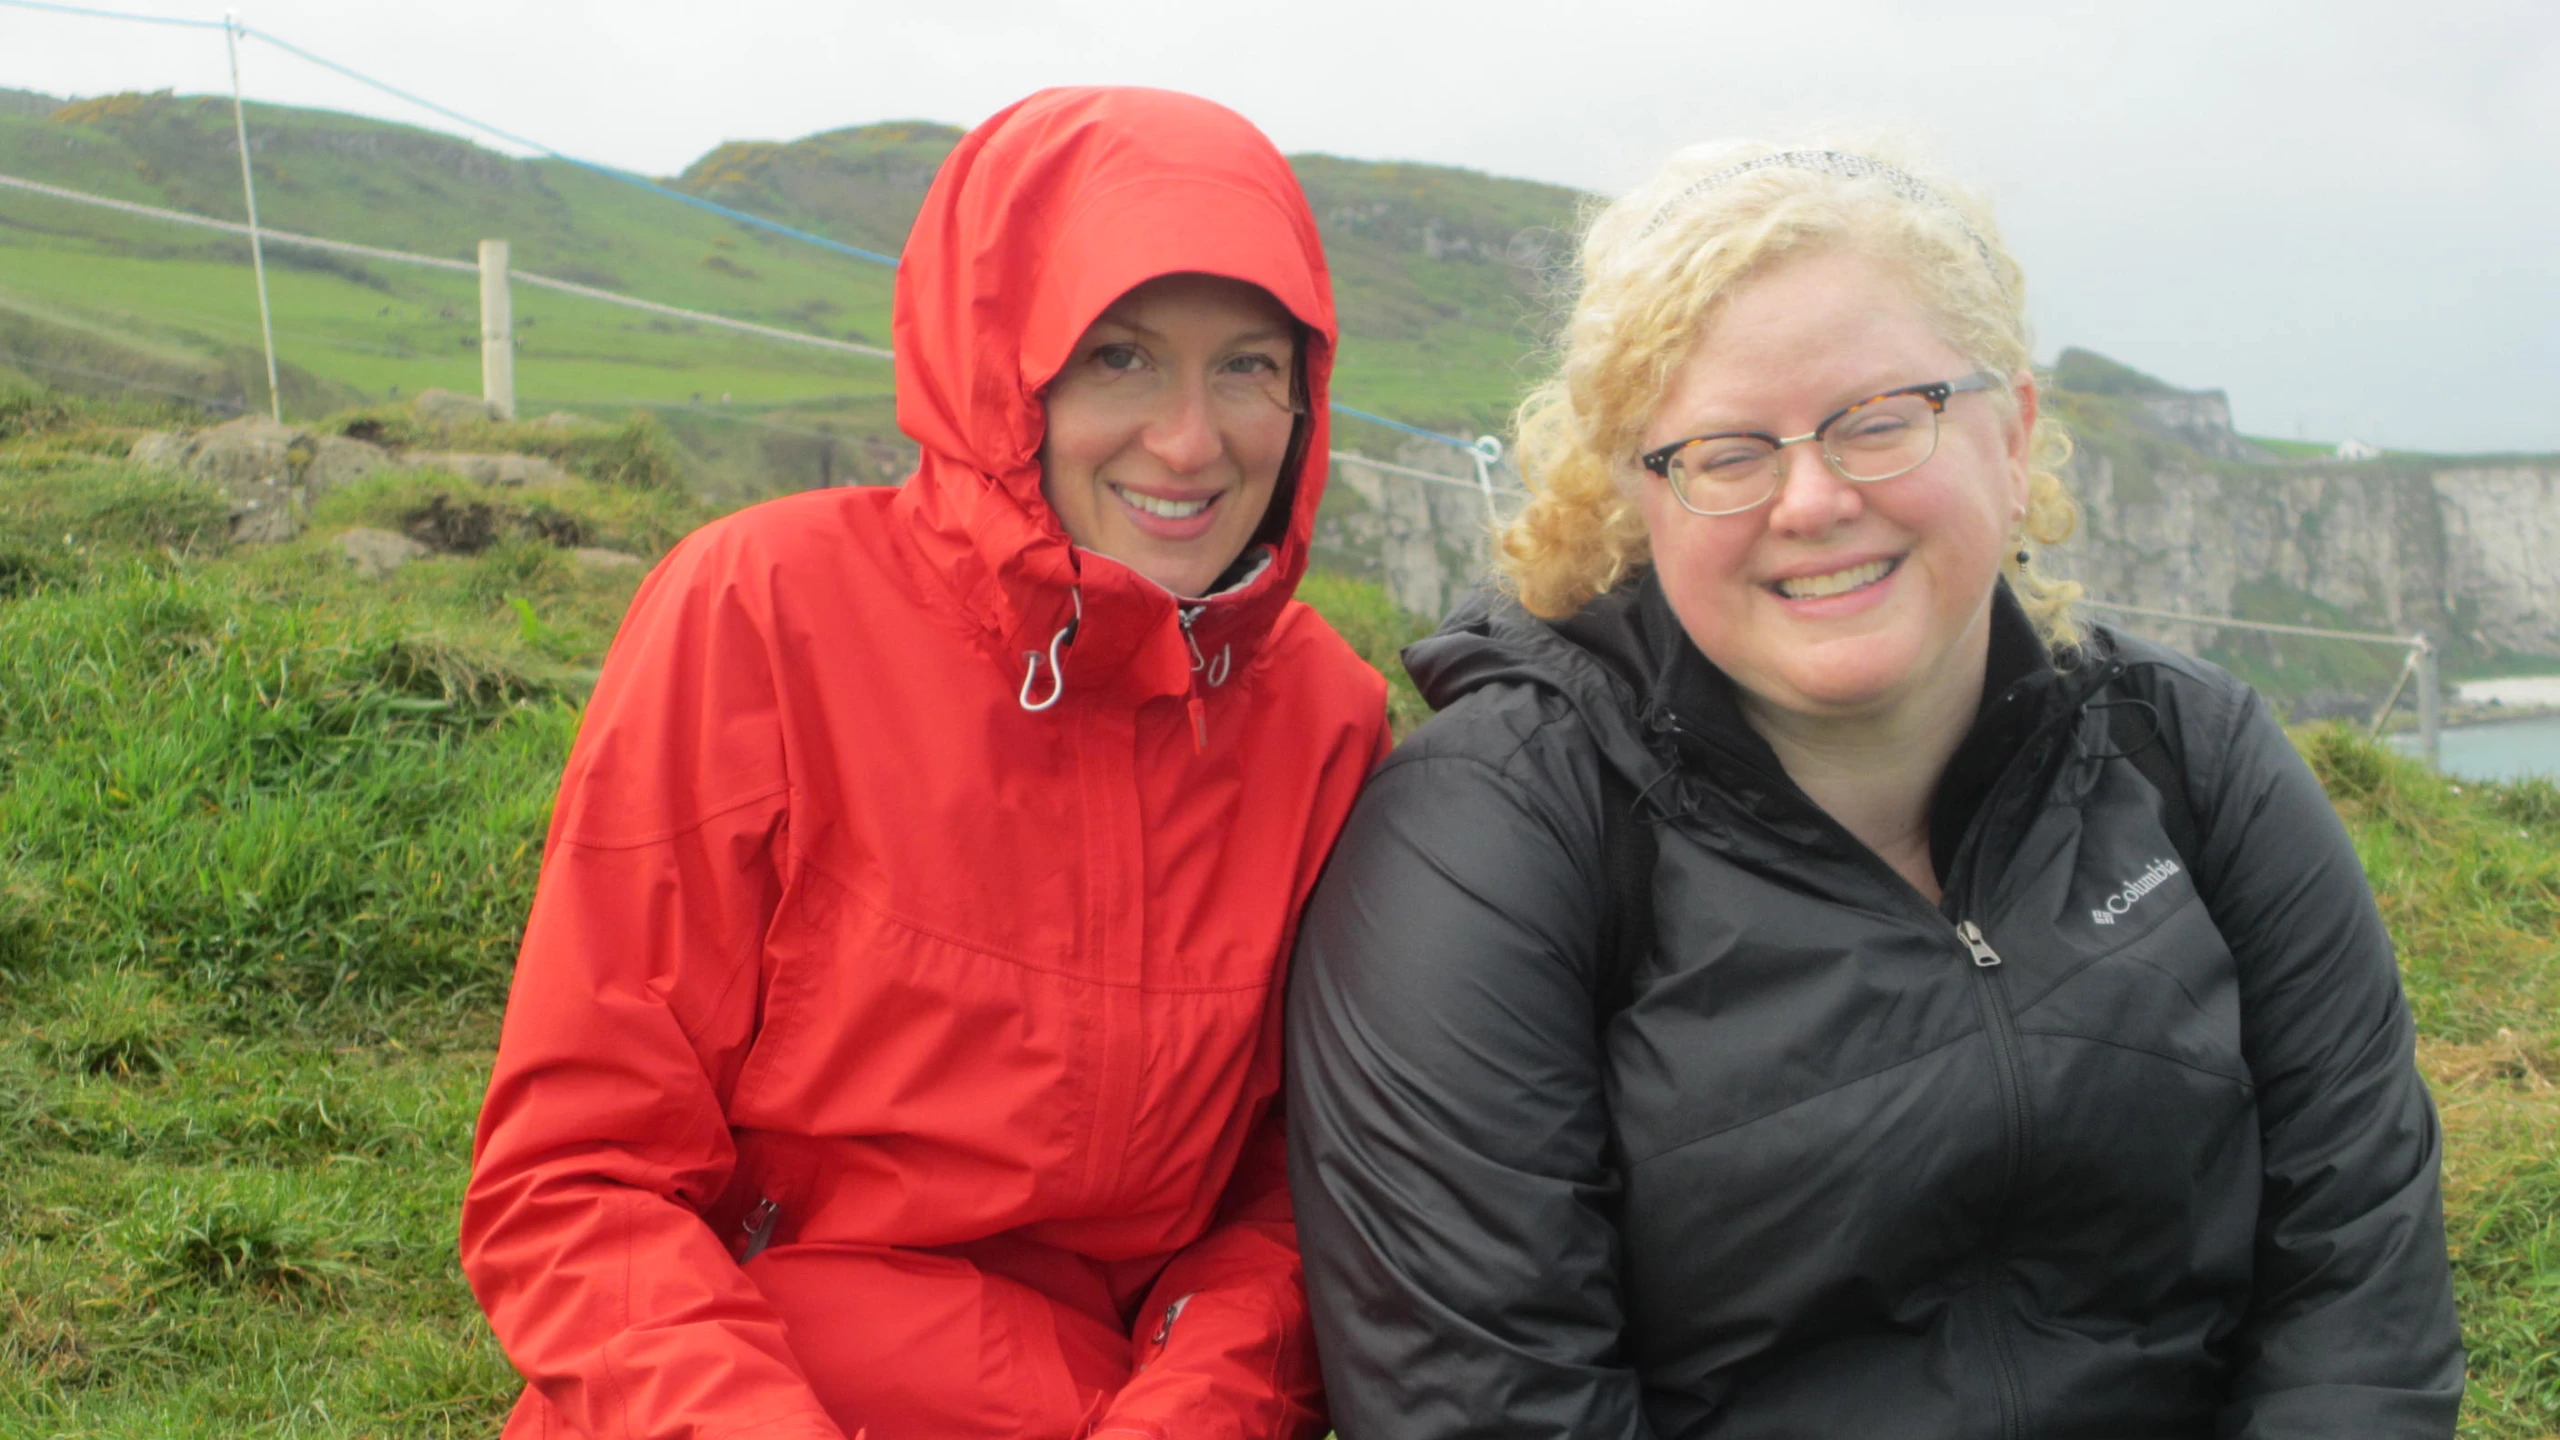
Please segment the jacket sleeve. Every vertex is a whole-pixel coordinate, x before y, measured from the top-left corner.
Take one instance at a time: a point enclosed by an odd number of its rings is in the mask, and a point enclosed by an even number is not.
[[[787,834],[784,775],[765,640],[715,544],[681,548],[644,587],[611,653],[564,778],[476,1143],[461,1232],[462,1265],[507,1356],[576,1435],[842,1440],[793,1361],[780,1322],[700,1215],[724,1189],[736,1160],[723,1110],[753,1029],[762,934],[778,899]]]
[[[1553,800],[1554,787],[1478,758],[1399,756],[1365,791],[1311,903],[1298,948],[1289,1012],[1291,1170],[1329,1406],[1343,1440],[1421,1440],[1441,1436],[1638,1440],[1648,1434],[1635,1374],[1623,1352],[1612,1171],[1592,995],[1600,901],[1598,804]],[[1596,770],[1581,787],[1597,796]]]
[[[2239,968],[2243,1049],[2258,1095],[2264,1173],[2251,1310],[2227,1350],[2236,1363],[2220,1434],[2257,1440],[2343,1435],[2413,1437],[2453,1435],[2464,1369],[2442,1223],[2438,1121],[2414,1061],[2414,1030],[2390,940],[2351,842],[2318,782],[2251,692],[2220,735],[2189,735],[2194,802],[2205,818],[2198,879]]]

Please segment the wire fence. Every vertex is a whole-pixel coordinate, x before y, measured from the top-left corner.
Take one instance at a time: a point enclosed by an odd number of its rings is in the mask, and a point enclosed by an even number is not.
[[[2393,719],[2404,696],[2411,700],[2418,747],[2431,764],[2440,761],[2443,718],[2437,649],[2426,635],[2363,631],[2190,612],[2083,599],[2080,608],[2157,624],[2241,635],[2262,635],[2335,646],[2379,648],[2400,652],[2402,658],[2376,705],[2367,693],[2377,676],[2352,660],[2342,665],[2308,645],[2237,647],[2209,640],[2194,647],[2256,675],[2259,686],[2317,711],[2345,705],[2371,707],[2369,734],[2379,737]]]
[[[663,303],[527,271],[510,269],[507,277],[512,281],[631,309],[790,343],[887,360],[893,353],[884,348],[799,332]],[[0,187],[169,223],[248,237],[253,231],[249,225],[111,198],[0,173]],[[267,243],[477,276],[483,268],[477,263],[264,228],[256,232]]]
[[[18,176],[0,175],[0,188],[172,224],[238,235],[250,241],[268,362],[270,408],[280,415],[272,321],[268,313],[262,245],[269,244],[458,273],[482,273],[484,266],[472,262],[262,227],[256,221],[254,180],[235,47],[250,39],[481,134],[747,227],[870,263],[895,268],[896,257],[828,237],[575,156],[520,133],[495,125],[233,18],[217,21],[148,14],[41,0],[0,0],[3,7],[127,23],[221,32],[231,50],[234,108],[240,130],[246,224],[86,192]],[[1337,402],[1335,415],[1460,453],[1472,475],[1449,475],[1351,450],[1334,450],[1333,458],[1425,483],[1474,489],[1491,513],[1525,493],[1493,437],[1460,438]],[[505,280],[601,303],[792,345],[880,359],[894,358],[883,348],[679,306],[539,273],[509,270]]]

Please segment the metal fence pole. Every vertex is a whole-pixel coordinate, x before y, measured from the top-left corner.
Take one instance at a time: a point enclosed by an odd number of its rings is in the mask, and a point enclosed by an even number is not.
[[[2417,660],[2417,701],[2421,746],[2424,757],[2431,767],[2441,768],[2440,740],[2441,724],[2441,700],[2437,653],[2422,634],[2414,640]]]
[[[485,400],[494,420],[511,421],[516,415],[513,362],[511,298],[509,282],[509,243],[502,239],[484,239],[479,242],[481,321],[481,352]]]
[[[1486,507],[1488,524],[1499,525],[1501,518],[1491,474],[1491,466],[1501,460],[1504,452],[1503,443],[1498,437],[1487,435],[1478,437],[1469,448],[1479,487]]]
[[[280,394],[271,313],[255,197],[251,150],[246,127],[238,57],[238,38],[242,29],[234,14],[226,13],[224,26],[234,92],[235,132],[240,152],[246,214],[258,297],[267,378],[269,386],[271,418],[281,423]]]

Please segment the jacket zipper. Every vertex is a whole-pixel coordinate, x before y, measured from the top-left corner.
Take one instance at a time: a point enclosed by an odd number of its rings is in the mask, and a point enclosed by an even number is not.
[[[1997,1211],[2006,1211],[2023,1174],[2029,1117],[2017,1052],[2016,1024],[2006,1002],[2001,959],[1975,921],[1950,916],[1964,907],[1958,895],[1972,893],[1971,876],[1997,806],[2020,772],[2013,765],[1990,786],[1949,870],[1944,907],[1931,904],[1914,886],[1818,806],[1810,806],[1817,820],[1833,831],[1883,879],[1889,891],[1903,896],[1941,922],[1952,924],[1972,963],[1976,999],[1993,1053],[1995,1081],[2002,1107],[2006,1161]],[[1976,1268],[1975,1294],[1992,1344],[1993,1367],[2001,1405],[2001,1432],[2005,1440],[2026,1440],[2024,1393],[2007,1321],[1992,1292],[2002,1283],[1988,1254]],[[2061,715],[2044,723],[2019,746],[2020,755],[2037,752],[2055,733],[2077,723],[2091,687],[2062,708]],[[1658,729],[1669,734],[1683,731],[1675,716],[1662,709]],[[1739,768],[1771,780],[1753,760],[1739,755],[1729,757]]]
[[[1975,878],[2001,804],[2024,771],[2014,764],[2004,770],[1987,791],[1949,869],[1946,896],[1940,914],[1951,921],[1971,960],[1976,1000],[1992,1052],[1995,1084],[1999,1093],[2006,1151],[2002,1186],[1993,1217],[1993,1230],[2016,1197],[2032,1136],[2014,1016],[2007,1001],[2003,962],[1975,919],[1957,918],[1979,894]],[[1990,1344],[2004,1440],[2027,1440],[2026,1400],[2008,1317],[1999,1295],[2005,1287],[1988,1241],[1976,1270],[1975,1296]],[[2083,693],[2037,729],[2019,747],[2020,756],[2037,754],[2058,734],[2079,723],[2087,693]]]
[[[2005,1164],[1998,1210],[2006,1211],[2021,1177],[2027,1140],[2028,1117],[2018,1057],[2015,1023],[2005,999],[2001,959],[1974,920],[1964,919],[1954,927],[1971,957],[1977,1004],[1983,1016],[1994,1059],[1995,1082],[2001,1103],[2004,1132]],[[1999,1282],[1991,1257],[1985,1256],[1979,1268],[1977,1291],[1992,1346],[1993,1365],[2001,1402],[2002,1433],[2006,1440],[2024,1440],[2024,1397],[2005,1317],[1992,1292]]]
[[[753,1259],[769,1246],[781,1209],[779,1203],[770,1198],[764,1198],[741,1220],[741,1228],[747,1236],[740,1259],[741,1264]]]
[[[1205,753],[1207,737],[1205,701],[1202,690],[1202,676],[1209,664],[1202,651],[1194,630],[1195,623],[1207,607],[1203,605],[1182,605],[1177,607],[1179,626],[1191,660],[1191,676],[1186,703],[1186,709],[1191,722],[1195,744],[1195,754]]]

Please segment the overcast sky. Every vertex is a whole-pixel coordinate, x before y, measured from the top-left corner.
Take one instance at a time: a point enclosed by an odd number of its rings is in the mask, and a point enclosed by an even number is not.
[[[725,139],[782,139],[877,119],[926,118],[966,125],[1043,84],[1121,82],[1187,88],[1236,106],[1288,149],[1452,164],[1606,191],[1629,184],[1674,147],[1701,139],[1883,124],[1917,128],[1957,172],[1989,190],[2029,275],[2041,352],[2089,346],[2183,386],[2227,388],[2243,431],[2442,451],[2560,448],[2560,4],[2544,0],[2072,3],[1997,6],[1829,0],[1743,6],[1691,0],[1585,0],[1580,4],[1217,4],[1196,0],[1121,0],[1107,7],[984,0],[869,5],[793,0],[447,0],[435,6],[359,0],[244,0],[243,21],[455,109],[582,157],[665,175]],[[64,94],[227,87],[221,36],[0,8],[0,85]],[[249,96],[457,128],[253,41],[242,50]],[[217,20],[220,10],[190,0],[113,0],[121,7]]]

